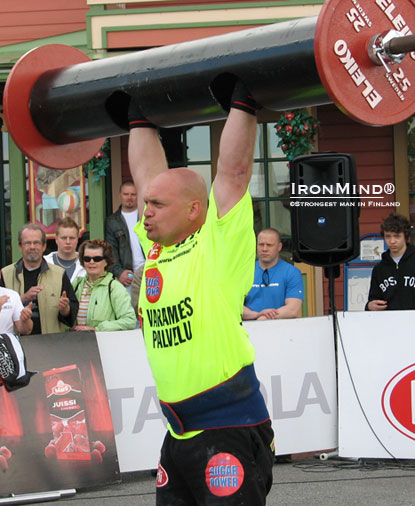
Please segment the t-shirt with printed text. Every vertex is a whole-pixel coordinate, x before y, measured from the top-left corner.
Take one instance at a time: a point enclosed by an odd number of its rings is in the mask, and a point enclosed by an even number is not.
[[[252,200],[248,192],[225,216],[219,218],[212,190],[206,222],[198,231],[181,242],[167,247],[150,241],[141,221],[135,227],[146,257],[146,263],[141,288],[139,309],[148,357],[160,399],[165,402],[177,402],[195,395],[223,382],[254,361],[255,351],[241,322],[244,298],[252,284],[255,259],[255,238],[253,228]]]

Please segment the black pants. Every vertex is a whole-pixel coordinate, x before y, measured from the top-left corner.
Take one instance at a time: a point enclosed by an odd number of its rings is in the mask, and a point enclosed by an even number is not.
[[[238,506],[242,505],[261,506],[266,505],[266,497],[272,485],[272,470],[274,459],[273,431],[269,421],[257,426],[236,428],[207,430],[188,440],[177,440],[167,433],[162,447],[157,479],[156,506]]]

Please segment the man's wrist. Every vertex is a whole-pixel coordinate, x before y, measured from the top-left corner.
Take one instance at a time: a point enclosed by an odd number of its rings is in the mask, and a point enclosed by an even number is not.
[[[111,271],[115,278],[119,278],[121,276],[125,269],[120,266],[114,266],[111,270]]]
[[[66,307],[64,308],[63,308],[59,311],[62,316],[67,317],[70,313],[70,307]]]

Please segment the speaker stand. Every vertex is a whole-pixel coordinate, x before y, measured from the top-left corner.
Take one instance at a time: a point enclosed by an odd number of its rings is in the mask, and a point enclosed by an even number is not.
[[[328,280],[328,286],[329,308],[329,314],[332,315],[333,331],[335,352],[336,368],[336,375],[337,373],[337,325],[336,320],[337,320],[335,296],[335,279],[340,276],[340,265],[338,264],[332,266],[324,267],[324,272],[325,276]]]
[[[337,356],[337,319],[335,299],[335,279],[340,276],[340,265],[338,264],[332,266],[324,267],[324,274],[328,281],[329,310],[329,315],[332,315],[334,346],[335,363],[336,385],[336,394],[338,399],[338,380],[337,367],[338,363]],[[317,454],[314,456],[323,461],[333,458],[334,459],[339,459],[338,447],[334,451]]]

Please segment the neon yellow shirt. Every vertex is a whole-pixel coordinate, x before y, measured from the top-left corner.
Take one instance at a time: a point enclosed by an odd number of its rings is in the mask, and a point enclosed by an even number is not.
[[[212,190],[206,221],[200,230],[180,243],[166,247],[149,241],[141,221],[135,227],[146,257],[146,261],[140,293],[140,310],[147,354],[160,399],[165,402],[177,402],[204,391],[223,382],[254,361],[255,351],[241,322],[244,298],[252,286],[255,261],[255,237],[253,229],[252,201],[249,192],[226,215],[219,219],[215,200]]]

